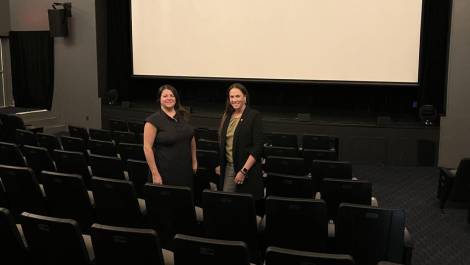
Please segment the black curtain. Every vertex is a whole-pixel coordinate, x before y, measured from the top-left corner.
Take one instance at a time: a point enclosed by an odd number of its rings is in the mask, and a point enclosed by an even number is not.
[[[16,107],[36,108],[45,109],[51,109],[53,95],[54,65],[54,42],[50,35],[49,31],[12,31],[10,34],[10,45],[11,61],[12,81],[13,95]]]
[[[126,0],[107,0],[107,34],[108,39],[107,44],[107,67],[108,65],[107,80],[108,90],[114,89],[119,92],[120,101],[125,101],[129,100],[129,93],[132,70],[131,54],[130,19],[130,1]]]

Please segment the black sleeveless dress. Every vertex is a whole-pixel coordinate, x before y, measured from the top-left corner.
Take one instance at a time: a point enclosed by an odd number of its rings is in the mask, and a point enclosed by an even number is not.
[[[191,141],[194,134],[194,129],[178,114],[173,118],[169,116],[163,111],[158,111],[145,119],[150,123],[157,128],[157,134],[154,143],[153,148],[156,164],[162,179],[163,184],[168,185],[186,186],[193,189],[194,178],[192,168]]]

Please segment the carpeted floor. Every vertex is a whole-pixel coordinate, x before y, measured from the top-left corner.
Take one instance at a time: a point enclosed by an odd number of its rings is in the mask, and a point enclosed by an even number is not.
[[[379,202],[379,206],[389,208],[403,208],[406,212],[406,224],[412,235],[415,246],[413,253],[412,265],[470,265],[470,226],[467,222],[467,210],[459,205],[448,204],[443,212],[439,208],[438,201],[436,197],[438,174],[438,169],[429,167],[399,167],[365,166],[360,165],[353,168],[354,176],[371,181],[373,185],[373,193]]]

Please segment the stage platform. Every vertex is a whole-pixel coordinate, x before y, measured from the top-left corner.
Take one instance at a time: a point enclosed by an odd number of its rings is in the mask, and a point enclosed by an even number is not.
[[[67,130],[65,124],[60,123],[55,115],[50,111],[46,109],[23,108],[21,107],[0,107],[0,113],[9,114],[13,114],[22,118],[24,123],[27,128],[43,128],[43,132],[53,134]]]
[[[329,135],[339,137],[339,159],[359,164],[371,164],[413,166],[435,166],[437,162],[437,157],[439,137],[439,129],[438,125],[426,126],[413,115],[402,115],[398,117],[353,111],[333,110],[316,110],[300,113],[291,111],[287,108],[283,111],[279,111],[280,107],[261,107],[253,106],[262,113],[264,132],[276,132],[294,134],[298,135],[299,143],[303,134]],[[102,105],[102,118],[103,128],[108,128],[109,120],[142,121],[158,108],[155,102],[126,102],[120,105]],[[212,104],[190,103],[191,122],[194,127],[203,127],[215,129],[218,127],[224,106]]]

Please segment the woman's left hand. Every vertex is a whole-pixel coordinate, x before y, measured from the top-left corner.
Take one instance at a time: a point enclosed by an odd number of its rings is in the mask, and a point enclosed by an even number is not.
[[[192,163],[192,167],[193,173],[196,173],[197,172],[198,164],[197,160],[193,160]]]
[[[245,175],[243,173],[239,172],[238,171],[234,179],[234,182],[239,185],[243,184],[243,183],[245,179]]]

